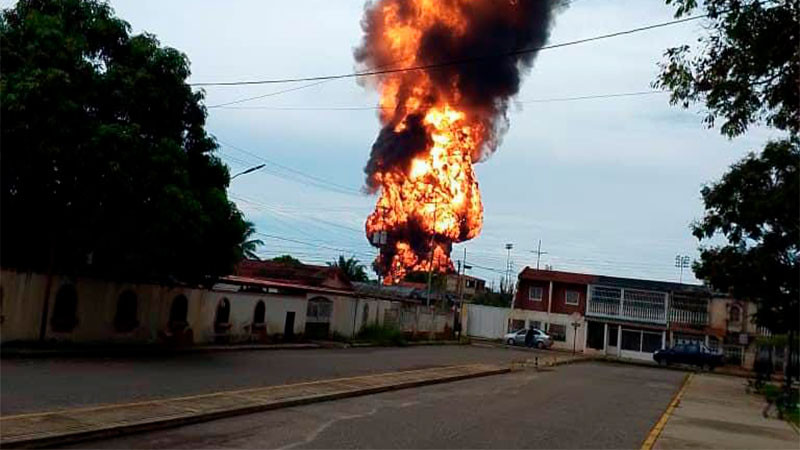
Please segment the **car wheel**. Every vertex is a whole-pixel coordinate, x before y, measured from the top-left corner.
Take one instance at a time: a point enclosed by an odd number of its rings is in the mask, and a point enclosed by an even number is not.
[[[508,339],[507,342],[507,344],[512,346],[516,344],[515,343],[514,339]]]
[[[540,340],[537,344],[537,348],[540,349],[544,349],[545,346],[543,342],[541,341]]]

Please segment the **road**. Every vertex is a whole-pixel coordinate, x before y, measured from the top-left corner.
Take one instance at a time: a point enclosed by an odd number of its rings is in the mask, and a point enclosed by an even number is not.
[[[6,359],[2,361],[0,391],[0,413],[4,415],[107,403],[125,402],[164,397],[169,397],[346,376],[479,362],[505,363],[515,359],[531,357],[531,353],[519,350],[462,346],[418,346],[403,348],[375,348],[263,351],[231,351],[183,354],[148,358],[140,357],[38,359]],[[552,352],[545,351],[538,354],[553,356]]]
[[[539,372],[530,370],[521,372],[272,411],[220,420],[173,429],[79,444],[75,448],[638,448],[679,387],[685,373],[670,370],[598,363],[579,363]]]

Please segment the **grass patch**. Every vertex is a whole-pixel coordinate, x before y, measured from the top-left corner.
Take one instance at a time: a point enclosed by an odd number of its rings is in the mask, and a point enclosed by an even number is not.
[[[759,394],[763,395],[768,402],[776,406],[782,418],[800,427],[800,396],[796,388],[791,389],[790,394],[788,399],[784,398],[783,389],[781,386],[771,383],[766,383],[758,391]]]
[[[406,341],[401,330],[394,327],[385,325],[369,325],[362,328],[362,329],[357,336],[357,341],[364,342],[368,342],[383,346],[402,346],[406,345]]]

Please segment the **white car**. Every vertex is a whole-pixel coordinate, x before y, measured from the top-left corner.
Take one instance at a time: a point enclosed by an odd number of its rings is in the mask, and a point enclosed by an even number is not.
[[[532,345],[541,349],[552,347],[553,341],[551,337],[541,330],[537,329],[533,329],[534,333]],[[509,345],[525,345],[525,339],[528,329],[520,329],[506,334],[502,340]]]

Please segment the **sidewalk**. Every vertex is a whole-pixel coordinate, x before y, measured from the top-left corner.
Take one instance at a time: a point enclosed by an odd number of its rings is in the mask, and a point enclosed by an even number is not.
[[[745,392],[745,380],[735,377],[702,373],[694,375],[687,384],[680,399],[655,443],[654,448],[660,449],[711,448],[738,449],[775,449],[779,448],[796,449],[800,447],[800,437],[786,421],[770,418],[764,418],[762,414],[765,404],[762,397]]]
[[[336,379],[222,392],[159,400],[9,416],[0,418],[0,447],[50,447],[88,439],[99,438],[182,425],[242,414],[369,394],[510,372],[511,368],[507,366],[484,364],[470,364]]]

